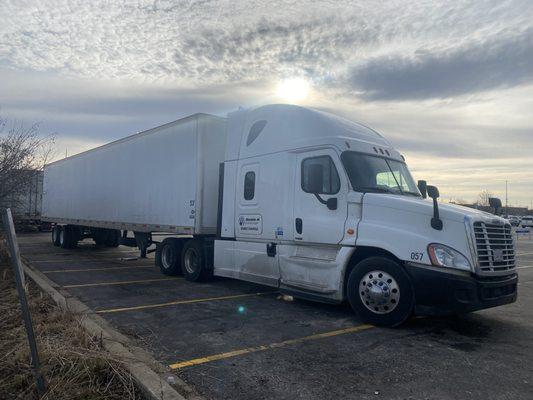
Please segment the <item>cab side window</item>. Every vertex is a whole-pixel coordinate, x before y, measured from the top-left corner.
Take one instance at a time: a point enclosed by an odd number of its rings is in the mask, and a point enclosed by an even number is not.
[[[245,174],[244,181],[244,199],[247,200],[253,200],[255,195],[255,172],[253,171],[249,171]]]
[[[340,181],[338,173],[334,163],[330,156],[319,156],[303,159],[301,167],[301,185],[303,192],[312,193],[312,178],[318,174],[322,176],[318,180],[322,182],[320,194],[332,195],[338,193],[340,189]]]

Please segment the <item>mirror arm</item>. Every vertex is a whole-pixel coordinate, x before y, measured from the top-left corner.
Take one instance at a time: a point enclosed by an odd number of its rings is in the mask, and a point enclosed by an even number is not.
[[[320,197],[321,196],[317,193],[313,193],[320,203],[326,205],[327,203],[327,201]]]

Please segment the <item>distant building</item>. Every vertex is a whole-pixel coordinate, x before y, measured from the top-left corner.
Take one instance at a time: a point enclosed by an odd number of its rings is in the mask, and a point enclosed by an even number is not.
[[[503,206],[498,212],[499,215],[503,214],[521,216],[531,214],[533,213],[533,210],[530,210],[526,207],[513,207],[511,206],[507,207]],[[476,204],[457,204],[462,206],[472,208],[491,213],[494,213],[494,209],[488,206],[484,206]]]

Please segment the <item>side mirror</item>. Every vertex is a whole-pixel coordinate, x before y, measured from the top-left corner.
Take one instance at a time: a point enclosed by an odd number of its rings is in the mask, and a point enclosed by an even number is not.
[[[423,180],[419,180],[417,184],[418,188],[424,199],[427,198],[427,181]]]
[[[440,196],[440,194],[438,188],[435,186],[428,185],[427,188],[427,194],[430,198],[435,199],[439,198]]]
[[[309,172],[307,186],[308,191],[315,194],[323,192],[323,166],[319,164],[313,164],[309,166]]]
[[[427,193],[429,197],[433,199],[433,217],[431,220],[431,226],[436,230],[443,230],[443,222],[440,218],[439,209],[437,200],[440,196],[438,188],[435,186],[427,185]]]
[[[496,214],[501,207],[502,207],[502,203],[500,199],[498,198],[489,198],[489,206],[495,210],[495,212]]]
[[[331,197],[333,198],[328,198],[326,202],[327,208],[330,210],[336,210],[338,206],[338,202],[336,197]]]

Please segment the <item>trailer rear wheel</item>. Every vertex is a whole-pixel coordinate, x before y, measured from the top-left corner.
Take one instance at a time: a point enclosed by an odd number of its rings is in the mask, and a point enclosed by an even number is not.
[[[107,237],[105,241],[105,245],[108,247],[118,247],[120,243],[120,230],[110,229],[107,232]]]
[[[60,234],[61,227],[56,225],[52,229],[52,233],[51,231],[52,237],[52,241],[53,245],[57,247],[60,246],[59,236]]]
[[[92,237],[94,241],[97,246],[104,246],[106,243],[106,237],[105,230],[101,228],[96,228],[92,229]]]
[[[69,249],[77,247],[79,237],[77,229],[79,229],[75,226],[68,225],[60,227],[59,238],[59,244],[61,248]]]
[[[209,279],[212,275],[212,270],[207,266],[206,257],[204,253],[204,248],[202,244],[202,241],[194,239],[195,240],[188,240],[183,247],[181,259],[182,259],[182,271],[185,278],[189,281],[203,281]]]
[[[67,227],[60,227],[59,234],[59,246],[62,248],[67,248],[69,247],[68,244],[66,229],[65,228]]]
[[[155,262],[163,274],[168,275],[177,275],[181,274],[181,257],[182,243],[179,239],[173,238],[165,238],[161,244],[157,246],[155,257]]]
[[[409,277],[400,264],[388,258],[382,257],[370,257],[360,262],[354,267],[349,276],[347,286],[347,296],[352,309],[365,320],[375,325],[392,327],[400,325],[410,317],[413,311],[415,302],[414,295]]]

